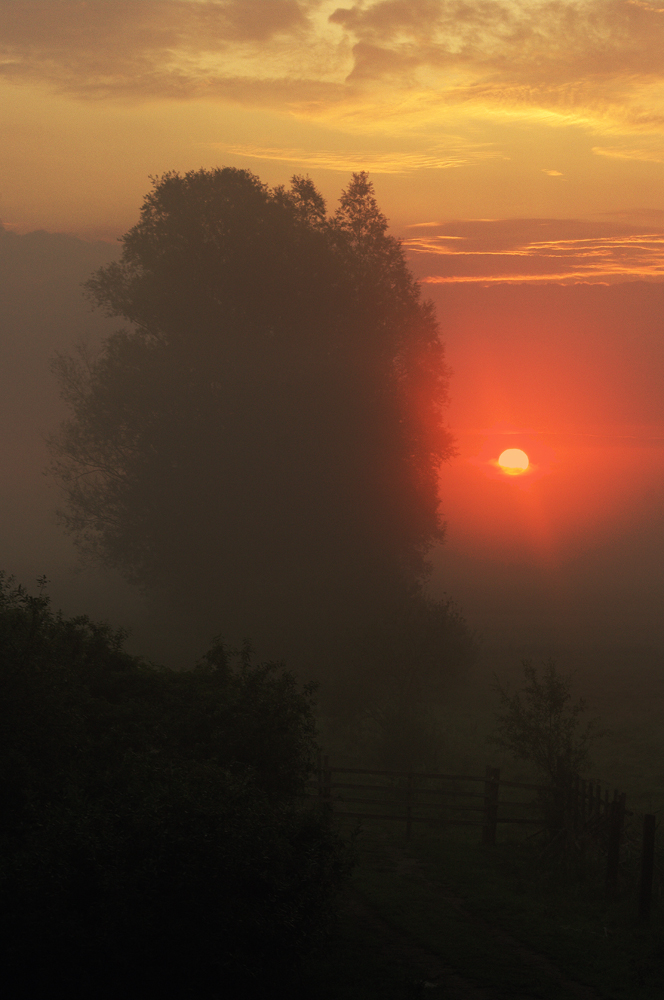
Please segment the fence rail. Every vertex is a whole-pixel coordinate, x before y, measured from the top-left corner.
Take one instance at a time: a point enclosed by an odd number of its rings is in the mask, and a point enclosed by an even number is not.
[[[537,809],[537,801],[520,801],[513,798],[500,798],[500,787],[541,793],[542,787],[528,782],[501,781],[499,768],[487,767],[483,778],[476,775],[381,770],[345,767],[331,767],[328,758],[321,755],[318,762],[317,781],[310,784],[310,791],[333,810],[335,816],[350,818],[403,821],[406,825],[406,837],[410,838],[413,822],[434,825],[478,826],[482,828],[482,841],[487,844],[495,844],[497,824],[542,825],[541,816],[505,815],[505,808]],[[389,812],[381,811],[382,807],[392,807]]]
[[[327,756],[318,756],[316,780],[309,784],[309,792],[338,817],[404,822],[407,840],[411,838],[413,825],[419,823],[434,827],[459,826],[481,828],[481,843],[488,847],[496,845],[498,825],[534,826],[552,835],[552,842],[599,845],[606,859],[606,886],[609,893],[616,893],[626,817],[634,815],[626,811],[626,794],[600,787],[599,782],[576,779],[553,787],[501,779],[499,769],[487,765],[484,776],[342,767],[331,767]],[[643,819],[643,844],[639,896],[639,913],[646,920],[650,911],[654,845],[655,817],[647,814]],[[522,792],[536,793],[524,800]]]
[[[466,825],[471,822],[489,831],[487,841],[494,843],[497,824],[551,826],[547,810],[556,810],[574,832],[607,824],[619,814],[625,815],[625,795],[615,790],[612,797],[607,786],[603,791],[599,783],[577,779],[555,789],[548,786],[502,779],[499,768],[486,767],[484,776],[342,767],[331,767],[327,756],[319,755],[316,781],[309,785],[310,791],[333,809],[335,815],[380,819],[389,817],[371,810],[356,811],[355,806],[401,806],[404,811],[390,817],[398,820],[441,825]],[[535,797],[515,798],[510,792],[515,789],[536,793]],[[505,810],[521,810],[525,808],[533,811],[531,816],[505,814]],[[346,780],[352,776],[363,776],[374,781]],[[468,813],[480,813],[481,817],[470,817]],[[503,789],[510,790],[507,797],[501,794]],[[470,801],[481,800],[481,804]]]

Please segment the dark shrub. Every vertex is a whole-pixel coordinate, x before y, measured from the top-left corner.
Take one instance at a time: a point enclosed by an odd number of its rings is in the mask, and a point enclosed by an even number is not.
[[[44,989],[64,995],[210,996],[288,980],[301,957],[321,935],[350,864],[348,848],[331,829],[328,817],[306,804],[304,795],[316,748],[311,688],[300,690],[294,677],[277,664],[252,666],[248,649],[234,656],[219,642],[192,671],[177,673],[145,663],[123,651],[124,634],[84,618],[68,619],[52,612],[45,596],[32,597],[3,578],[0,593],[0,807],[2,811],[1,932],[7,955],[3,977],[16,997]]]

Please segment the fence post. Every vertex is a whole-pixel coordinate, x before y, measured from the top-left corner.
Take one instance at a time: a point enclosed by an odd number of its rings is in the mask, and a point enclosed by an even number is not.
[[[329,756],[325,755],[323,759],[322,781],[323,793],[323,802],[332,810],[331,781],[331,772],[329,766]]]
[[[322,800],[323,796],[323,787],[322,764],[322,751],[317,749],[316,758],[316,776],[318,796],[319,800]]]
[[[407,781],[406,819],[406,840],[409,841],[411,837],[412,817],[412,803],[413,781],[413,773],[409,771]]]
[[[644,817],[639,898],[639,916],[641,920],[648,921],[650,914],[652,895],[652,884],[654,869],[655,823],[655,816],[647,813]]]
[[[482,838],[482,845],[487,846],[495,846],[496,840],[497,821],[499,790],[500,768],[494,768],[488,765],[485,770],[484,819]]]
[[[610,805],[609,815],[607,865],[606,872],[606,886],[609,894],[615,895],[617,887],[620,853],[625,807],[625,793],[619,796],[616,789],[614,793],[614,798]]]
[[[579,792],[578,819],[576,835],[581,859],[585,861],[586,849],[586,840],[585,836],[586,830],[587,802],[587,780],[579,779]]]

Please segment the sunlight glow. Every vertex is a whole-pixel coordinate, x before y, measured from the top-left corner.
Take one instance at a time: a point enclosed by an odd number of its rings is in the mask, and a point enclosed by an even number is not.
[[[517,475],[526,471],[529,465],[529,460],[527,454],[523,451],[519,449],[507,449],[501,453],[498,463],[504,472],[509,475]]]

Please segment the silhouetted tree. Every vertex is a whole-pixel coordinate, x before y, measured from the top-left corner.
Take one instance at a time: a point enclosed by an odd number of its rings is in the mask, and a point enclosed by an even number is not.
[[[55,473],[66,493],[65,524],[83,549],[166,601],[185,623],[199,622],[199,634],[251,635],[259,647],[323,669],[325,658],[337,662],[356,636],[403,595],[413,594],[427,574],[427,552],[444,537],[438,497],[438,467],[454,450],[443,420],[449,376],[431,303],[423,302],[398,241],[389,235],[366,174],[355,174],[332,217],[311,181],[294,176],[290,188],[269,188],[247,171],[227,168],[158,177],[144,202],[139,223],[124,236],[122,259],[99,270],[87,285],[93,302],[132,325],[110,337],[97,358],[61,356],[54,364],[72,417],[52,443]]]

